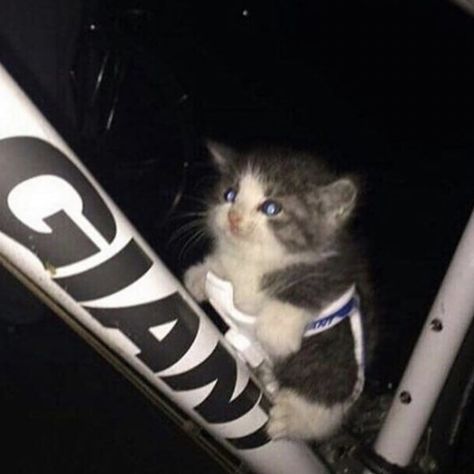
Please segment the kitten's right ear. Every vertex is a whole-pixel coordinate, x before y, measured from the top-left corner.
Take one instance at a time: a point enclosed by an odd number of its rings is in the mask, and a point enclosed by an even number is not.
[[[209,151],[214,164],[222,172],[229,170],[229,169],[234,158],[236,154],[235,151],[225,145],[211,140],[206,140],[206,146]]]
[[[344,177],[322,187],[319,192],[319,196],[321,208],[327,217],[335,223],[341,222],[350,215],[355,205],[356,199],[358,192],[357,187],[353,179],[346,177]]]

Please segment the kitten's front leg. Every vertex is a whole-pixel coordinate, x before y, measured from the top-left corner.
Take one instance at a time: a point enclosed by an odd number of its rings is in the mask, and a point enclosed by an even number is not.
[[[276,395],[274,399],[274,405],[270,411],[270,419],[267,426],[267,432],[273,439],[282,438],[316,440],[320,441],[326,439],[335,434],[342,424],[349,405],[343,403],[339,403],[329,406],[324,405],[316,401],[312,401],[301,395],[297,391],[283,387]]]
[[[257,367],[256,372],[257,376],[264,386],[270,399],[273,399],[274,395],[278,392],[279,386],[278,382],[274,374],[273,367],[270,361],[265,360],[261,365]]]
[[[217,266],[211,257],[207,257],[204,261],[188,268],[184,275],[184,284],[186,288],[198,302],[206,301],[207,297],[205,290],[206,274]]]
[[[300,349],[305,326],[308,320],[308,316],[305,311],[290,304],[275,300],[266,304],[258,315],[256,323],[256,336],[270,357],[276,360],[285,358]]]

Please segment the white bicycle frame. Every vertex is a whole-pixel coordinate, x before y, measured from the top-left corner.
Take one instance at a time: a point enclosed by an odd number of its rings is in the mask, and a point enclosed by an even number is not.
[[[4,69],[0,65],[0,258],[5,266],[51,306],[64,320],[151,398],[157,400],[164,395],[256,473],[281,474],[292,472],[300,474],[325,474],[329,470],[304,443],[267,439],[265,431],[269,405],[258,383],[201,309],[191,298],[78,159]],[[465,231],[375,446],[376,452],[391,463],[404,467],[409,463],[471,321],[474,310],[474,213]]]

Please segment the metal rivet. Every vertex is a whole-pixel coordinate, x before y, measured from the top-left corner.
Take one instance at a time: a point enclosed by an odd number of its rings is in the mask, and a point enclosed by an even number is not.
[[[439,332],[443,330],[443,324],[441,320],[439,319],[433,319],[430,323],[431,330],[436,331],[434,332]]]
[[[411,403],[412,399],[411,395],[408,391],[404,391],[400,393],[399,397],[401,402],[405,404],[407,404]]]
[[[428,454],[424,454],[426,455],[422,456],[418,463],[419,465],[423,470],[423,472],[430,473],[434,473],[438,471],[438,464],[435,459]]]
[[[185,93],[184,92],[178,100],[178,103],[181,104],[182,104],[188,100],[189,99],[189,95]]]

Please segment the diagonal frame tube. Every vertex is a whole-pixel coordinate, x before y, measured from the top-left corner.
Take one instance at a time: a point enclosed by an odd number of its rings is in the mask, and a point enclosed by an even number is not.
[[[196,304],[71,150],[0,64],[0,261],[35,293],[44,299],[76,332],[154,401],[169,399],[191,420],[208,432],[223,448],[258,474],[284,474],[292,471],[301,474],[327,474],[327,469],[305,443],[267,439],[264,426],[268,419],[269,403],[258,383],[200,307]]]

